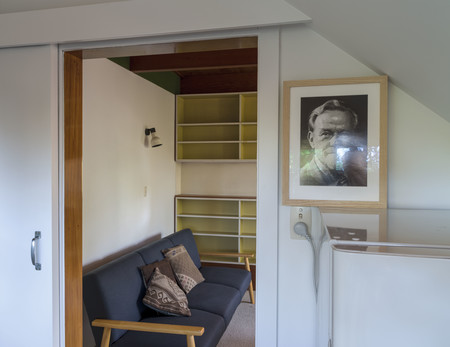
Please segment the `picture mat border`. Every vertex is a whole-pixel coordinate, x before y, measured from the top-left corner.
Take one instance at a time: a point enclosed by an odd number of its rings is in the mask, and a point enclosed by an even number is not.
[[[388,76],[372,76],[370,77],[363,77],[293,81],[284,81],[283,86],[283,170],[282,193],[282,204],[293,206],[314,206],[372,208],[386,208],[387,202],[387,98]],[[377,138],[379,139],[379,168],[377,176],[372,173],[368,176],[369,189],[378,189],[375,197],[373,191],[371,199],[353,195],[349,200],[340,200],[342,189],[357,188],[351,187],[340,188],[339,194],[325,198],[326,190],[331,187],[313,187],[312,190],[319,191],[318,197],[307,196],[300,198],[300,192],[290,179],[298,179],[300,170],[299,164],[300,138],[300,131],[297,138],[292,139],[291,132],[300,128],[300,115],[297,111],[298,117],[293,122],[297,125],[292,125],[291,116],[292,105],[291,94],[291,88],[302,88],[307,91],[307,97],[311,94],[312,87],[324,87],[322,92],[313,96],[330,95],[343,95],[354,92],[362,85],[374,84],[379,91],[379,119],[374,128],[373,104],[369,100],[368,111],[368,146],[373,145],[373,141]],[[290,165],[291,158],[296,157],[298,166]],[[292,146],[293,140],[299,146]],[[311,195],[311,189],[307,189],[307,193]],[[377,180],[378,187],[374,186]],[[374,97],[369,95],[369,99]],[[295,147],[293,151],[290,150]]]

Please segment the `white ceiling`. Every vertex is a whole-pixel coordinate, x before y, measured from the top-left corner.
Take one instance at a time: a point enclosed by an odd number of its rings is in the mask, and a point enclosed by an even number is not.
[[[450,122],[450,0],[292,0],[284,0],[312,19],[311,27],[317,32],[354,57],[378,73],[388,75],[391,81],[420,102]],[[128,0],[0,0],[0,13],[6,13],[122,1]]]
[[[25,11],[40,10],[55,8],[59,8],[77,6],[95,4],[111,2],[126,1],[128,0],[0,0],[0,14],[5,13],[21,12]]]

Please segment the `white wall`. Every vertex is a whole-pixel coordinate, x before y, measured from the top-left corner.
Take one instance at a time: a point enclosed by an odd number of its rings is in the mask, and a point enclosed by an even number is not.
[[[180,194],[216,195],[256,196],[256,163],[250,163],[182,163],[180,166],[180,174],[181,178],[180,189]]]
[[[173,158],[174,146],[174,95],[147,81],[106,59],[83,60],[83,231],[83,264],[85,265],[138,243],[152,236],[160,234],[164,236],[173,231],[173,199],[176,183],[176,165]],[[145,127],[155,127],[164,145],[156,148],[145,147]]]
[[[439,209],[450,209],[450,183],[449,179],[450,167],[450,123],[434,113],[395,86],[391,85],[389,96],[388,153],[388,206],[392,208],[416,208]]]
[[[450,168],[450,124],[430,111],[393,85],[389,85],[388,140],[388,207],[427,208],[450,208],[450,184],[447,179]],[[311,247],[307,241],[290,240],[289,207],[279,206],[279,238],[278,323],[278,346],[314,346],[315,340],[314,332],[315,302],[312,278],[313,260]],[[305,26],[291,26],[281,28],[281,81],[326,78],[335,78],[376,75],[374,72]],[[279,165],[280,169],[282,164],[280,159]]]

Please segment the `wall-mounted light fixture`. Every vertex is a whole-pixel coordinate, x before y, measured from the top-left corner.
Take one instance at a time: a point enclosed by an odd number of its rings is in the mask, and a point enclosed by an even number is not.
[[[150,140],[151,147],[157,147],[162,145],[160,138],[157,136],[155,128],[146,128],[145,131],[145,135],[147,136],[151,135],[151,142]]]

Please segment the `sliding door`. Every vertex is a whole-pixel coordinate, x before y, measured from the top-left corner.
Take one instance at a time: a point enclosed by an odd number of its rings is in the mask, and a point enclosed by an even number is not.
[[[22,346],[45,347],[59,345],[58,244],[58,169],[57,136],[58,132],[57,117],[57,51],[55,47],[41,46],[37,47],[0,49],[0,265],[0,313],[0,346]]]

